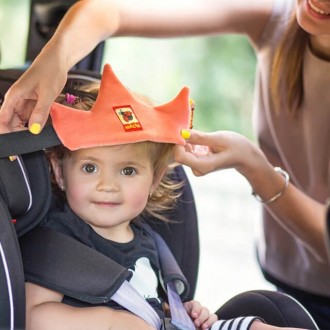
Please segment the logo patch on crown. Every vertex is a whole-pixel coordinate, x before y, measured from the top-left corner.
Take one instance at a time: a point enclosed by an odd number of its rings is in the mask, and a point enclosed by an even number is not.
[[[133,110],[133,108],[129,105],[126,105],[122,106],[118,106],[112,107],[123,126],[126,132],[143,130],[142,126]]]

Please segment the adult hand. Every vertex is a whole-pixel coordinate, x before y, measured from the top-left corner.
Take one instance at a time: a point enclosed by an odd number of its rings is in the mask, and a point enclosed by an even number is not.
[[[62,63],[57,56],[46,48],[41,53],[48,53],[47,56],[38,56],[31,66],[27,70],[10,88],[5,95],[5,99],[0,111],[0,133],[4,133],[13,131],[26,130],[28,123],[28,128],[32,133],[36,134],[40,133],[46,122],[49,114],[50,108],[52,103],[59,94],[64,86],[67,78],[67,71],[66,67],[59,67]]]
[[[67,78],[67,73],[71,67],[91,52],[97,44],[116,32],[120,16],[117,7],[113,1],[78,1],[70,8],[61,21],[53,36],[47,43],[28,69],[16,83],[10,88],[5,97],[5,100],[0,112],[0,133],[28,129],[25,127],[28,122],[28,128],[32,133],[37,134],[41,131],[47,121],[50,108],[52,103],[63,89]]]
[[[265,157],[258,147],[246,138],[238,133],[226,131],[220,131],[209,133],[193,130],[184,130],[182,135],[187,137],[187,144],[184,146],[176,146],[175,153],[175,160],[180,163],[189,166],[196,176],[201,176],[214,171],[223,169],[234,168],[246,176],[249,171],[255,171],[257,167],[267,162]]]

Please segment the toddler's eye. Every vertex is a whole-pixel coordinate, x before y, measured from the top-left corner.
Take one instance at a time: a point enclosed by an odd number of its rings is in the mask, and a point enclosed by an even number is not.
[[[82,168],[84,172],[89,173],[95,173],[97,172],[97,168],[96,165],[92,164],[84,164]]]
[[[126,176],[131,176],[135,174],[136,174],[136,170],[132,167],[126,167],[122,170],[122,174]]]

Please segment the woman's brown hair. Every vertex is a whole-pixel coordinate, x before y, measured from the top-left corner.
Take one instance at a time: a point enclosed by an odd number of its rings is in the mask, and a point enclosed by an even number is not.
[[[298,25],[295,13],[294,13],[291,18],[286,32],[278,48],[275,52],[272,66],[270,88],[271,86],[271,93],[274,106],[277,112],[283,109],[294,115],[297,115],[303,100],[304,87],[303,84],[303,60],[306,47],[308,43],[309,37],[308,33],[305,31]]]

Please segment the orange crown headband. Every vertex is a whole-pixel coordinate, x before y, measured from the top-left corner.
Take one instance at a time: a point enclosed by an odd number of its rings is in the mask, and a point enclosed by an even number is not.
[[[64,145],[71,150],[100,146],[105,146],[123,144],[145,141],[149,141],[179,144],[185,144],[185,140],[180,135],[181,129],[190,128],[192,111],[189,99],[189,90],[186,86],[181,90],[177,97],[168,103],[160,106],[151,106],[137,100],[116,77],[109,64],[105,64],[103,72],[99,92],[95,103],[90,111],[84,111],[71,108],[62,104],[54,102],[51,109],[51,115],[54,128],[59,138]]]

